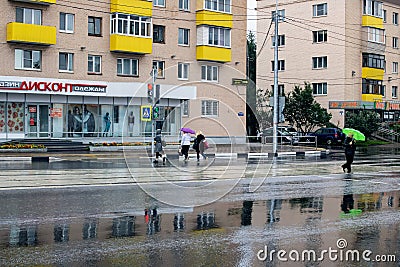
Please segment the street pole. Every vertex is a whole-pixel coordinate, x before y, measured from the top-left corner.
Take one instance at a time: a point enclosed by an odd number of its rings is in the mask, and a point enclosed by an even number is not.
[[[155,122],[153,118],[153,109],[155,102],[155,83],[157,76],[157,67],[153,66],[152,73],[151,71],[152,77],[152,92],[151,115],[151,155],[153,158],[155,149],[154,145],[155,131]]]
[[[275,31],[274,36],[275,34],[274,55],[274,80],[273,101],[273,153],[274,157],[278,157],[277,148],[277,143],[278,139],[277,137],[278,131],[277,133],[279,119],[278,118],[278,22],[279,18],[278,13],[278,0],[276,0],[276,6],[274,19],[275,25]]]

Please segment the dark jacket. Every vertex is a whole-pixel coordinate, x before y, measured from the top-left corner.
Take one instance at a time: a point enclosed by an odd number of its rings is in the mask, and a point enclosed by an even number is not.
[[[356,144],[355,139],[354,139],[351,137],[346,137],[345,142],[344,140],[345,154],[348,155],[354,155],[356,150]]]
[[[196,145],[197,146],[193,148],[197,151],[204,151],[204,146],[203,141],[205,138],[206,137],[202,134],[198,134],[196,137],[195,141]]]
[[[154,139],[155,143],[156,141],[155,148],[155,152],[161,152],[163,151],[162,142],[162,138],[161,134],[157,134]]]

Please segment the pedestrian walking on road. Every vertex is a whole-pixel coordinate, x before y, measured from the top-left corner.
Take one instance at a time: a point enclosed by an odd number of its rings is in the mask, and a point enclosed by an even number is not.
[[[163,165],[165,165],[166,161],[166,155],[163,149],[163,142],[161,133],[161,129],[157,129],[156,133],[156,137],[154,139],[155,143],[156,141],[155,148],[156,157],[153,163],[158,163],[158,158],[161,157],[162,157]]]
[[[356,149],[356,142],[354,138],[352,133],[349,133],[346,138],[344,142],[345,150],[346,163],[342,165],[342,168],[344,172],[346,172],[346,168],[348,173],[351,173],[351,165],[353,162]]]
[[[207,158],[204,153],[205,149],[205,141],[206,141],[205,137],[201,131],[198,131],[196,135],[195,141],[194,142],[193,147],[196,151],[197,155],[197,161],[201,160],[200,159],[200,155],[206,160]]]
[[[189,133],[185,132],[182,137],[181,144],[181,151],[185,158],[185,161],[187,161],[189,160],[189,156],[188,154],[190,146],[191,137]]]
[[[103,118],[104,128],[105,126],[103,133],[103,137],[106,136],[108,136],[108,133],[110,129],[111,123],[111,119],[109,113],[110,112],[106,112],[105,116]]]

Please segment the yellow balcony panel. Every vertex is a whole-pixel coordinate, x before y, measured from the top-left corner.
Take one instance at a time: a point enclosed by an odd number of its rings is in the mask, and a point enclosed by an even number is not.
[[[201,10],[196,12],[196,25],[209,25],[228,28],[232,28],[233,24],[232,19],[233,19],[233,15],[231,14],[219,12],[205,10]]]
[[[378,94],[362,94],[362,101],[370,102],[381,101],[382,101],[382,95]]]
[[[367,15],[363,15],[362,18],[362,26],[371,27],[382,29],[384,29],[383,20],[383,18],[380,18],[372,16]]]
[[[379,69],[373,68],[363,67],[362,70],[362,78],[377,80],[383,80],[384,72],[384,70],[383,69]]]
[[[209,46],[197,46],[196,53],[196,59],[199,60],[213,61],[220,62],[230,62],[231,60],[231,50],[230,48],[226,48]]]
[[[151,17],[152,15],[153,2],[151,1],[139,0],[111,0],[110,9],[111,13],[116,13],[133,14],[135,15],[147,17]]]
[[[12,0],[16,2],[20,2],[35,3],[45,5],[56,4],[56,0]]]
[[[25,43],[47,45],[52,45],[56,44],[56,26],[47,26],[41,25],[27,24],[15,22],[7,23],[7,42]]]
[[[110,51],[117,52],[135,53],[142,54],[151,54],[152,52],[152,40],[153,39],[149,38],[130,36],[120,35],[116,34],[112,34],[110,37]]]

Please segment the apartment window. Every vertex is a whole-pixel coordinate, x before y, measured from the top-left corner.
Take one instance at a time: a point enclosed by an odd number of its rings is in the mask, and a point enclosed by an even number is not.
[[[61,12],[60,15],[60,32],[71,33],[75,32],[74,31],[74,14],[64,13]]]
[[[398,13],[397,12],[393,12],[393,23],[394,25],[398,25]]]
[[[126,76],[138,76],[138,61],[137,59],[127,58],[118,58],[117,61],[117,75]]]
[[[225,12],[230,13],[231,11],[231,0],[205,0],[205,9],[206,9],[214,11]]]
[[[387,11],[385,10],[383,10],[383,22],[386,23],[387,21]]]
[[[327,14],[327,3],[325,3],[321,4],[313,5],[313,16],[315,17],[322,16],[326,16]]]
[[[282,84],[278,84],[278,96],[284,96],[284,85]],[[274,92],[274,85],[271,85],[271,92]]]
[[[17,7],[16,10],[16,22],[28,24],[32,24],[41,25],[42,23],[42,11],[37,9],[33,9],[27,8]]]
[[[376,28],[368,27],[368,41],[379,43],[385,44],[385,30]]]
[[[41,51],[33,50],[29,50],[15,49],[15,69],[36,70],[40,70],[41,68]]]
[[[314,43],[318,43],[327,42],[327,30],[321,30],[319,31],[313,31],[313,41]]]
[[[165,7],[165,0],[153,0],[153,5],[156,6]]]
[[[156,43],[165,43],[165,26],[157,25],[153,25],[153,42]]]
[[[178,43],[179,45],[183,45],[187,46],[189,45],[189,41],[190,31],[189,29],[179,28],[178,31]]]
[[[285,44],[285,35],[278,35],[278,46],[284,46]],[[272,46],[275,46],[275,36],[272,36]]]
[[[314,57],[312,58],[313,64],[313,69],[321,69],[325,68],[326,70],[327,66],[327,56],[322,56],[324,57]]]
[[[157,70],[157,78],[165,78],[165,62],[163,61],[153,61],[153,68],[156,68]]]
[[[59,52],[59,71],[62,72],[73,72],[73,60],[74,54],[70,53]]]
[[[217,82],[218,80],[218,73],[219,71],[218,66],[203,65],[202,67],[201,65],[201,79],[204,81],[210,81]]]
[[[364,0],[363,5],[363,9],[364,15],[369,15],[381,18],[383,17],[383,5],[381,1],[371,0]]]
[[[398,86],[392,86],[392,98],[397,98],[398,92]]]
[[[398,48],[398,37],[393,37],[392,40],[392,44],[393,48]]]
[[[284,71],[285,69],[285,60],[278,60],[278,71]],[[271,61],[272,65],[272,71],[276,70],[275,69],[275,66],[274,61]]]
[[[130,15],[115,13],[111,15],[111,34],[121,34],[134,36],[145,37],[151,37],[151,18],[147,17],[142,17],[134,15]]]
[[[219,103],[218,101],[210,100],[202,100],[202,116],[218,116],[218,109]]]
[[[397,74],[398,72],[398,62],[393,62],[392,67],[392,73]]]
[[[102,19],[98,17],[94,17],[90,16],[88,18],[88,35],[95,36],[101,36],[101,33]]]
[[[362,67],[376,68],[380,69],[384,69],[385,67],[385,57],[384,55],[372,54],[367,53],[363,53],[362,56],[363,60],[362,63]]]
[[[217,27],[210,27],[208,28],[209,32],[208,44],[211,45],[226,47],[230,48],[230,32],[231,30],[229,29]]]
[[[179,10],[189,11],[190,9],[190,1],[188,0],[179,0]]]
[[[278,22],[285,21],[285,10],[278,10]],[[272,18],[275,22],[275,11],[272,11]]]
[[[101,74],[101,56],[95,55],[88,55],[88,73],[99,74]]]
[[[380,94],[382,90],[382,81],[378,80],[366,79],[362,79],[362,94]]]
[[[313,94],[316,95],[327,95],[327,83],[314,83],[312,84],[313,90]]]
[[[189,72],[189,64],[187,63],[178,63],[178,79],[187,80],[188,80]]]
[[[182,116],[189,116],[189,100],[183,100],[181,105],[182,107],[181,106],[182,110]]]

